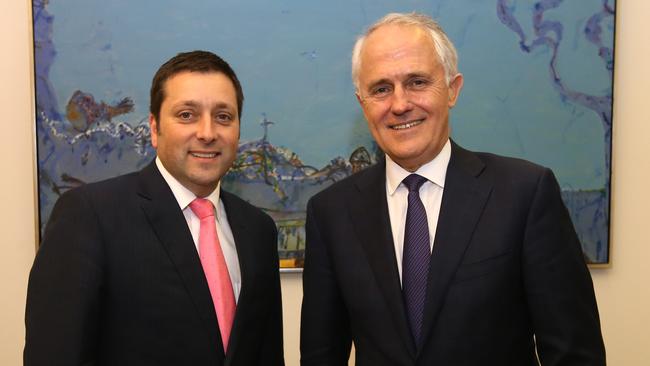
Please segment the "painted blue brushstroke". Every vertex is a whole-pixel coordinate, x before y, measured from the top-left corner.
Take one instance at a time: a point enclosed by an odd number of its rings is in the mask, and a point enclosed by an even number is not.
[[[281,0],[275,2],[199,1],[192,3],[192,14],[179,10],[177,1],[161,0],[154,9],[140,2],[85,0],[50,1],[34,0],[40,212],[43,224],[60,192],[84,183],[138,169],[153,158],[148,125],[148,87],[157,66],[177,52],[200,48],[214,51],[228,60],[240,76],[246,96],[238,159],[223,185],[270,213],[278,222],[281,257],[300,258],[305,204],[313,193],[372,162],[381,154],[368,132],[350,80],[349,59],[353,41],[363,28],[389,11],[423,11],[439,20],[459,49],[461,70],[466,76],[465,87],[451,120],[454,139],[468,148],[521,157],[554,168],[589,261],[607,261],[607,232],[610,164],[613,1],[585,0],[581,2],[555,1],[412,0],[400,3],[383,0],[354,3],[338,0],[322,3]],[[149,12],[156,22],[143,22],[142,14]],[[213,14],[229,14],[216,22]]]
[[[534,32],[534,36],[527,36],[514,14],[514,7],[508,6],[506,0],[498,0],[497,13],[501,22],[518,35],[522,52],[530,53],[539,47],[545,47],[553,51],[548,64],[550,80],[556,90],[565,101],[581,105],[595,112],[601,121],[603,130],[605,165],[604,170],[609,172],[611,165],[612,96],[611,91],[604,95],[591,95],[573,89],[563,81],[557,66],[564,27],[560,22],[545,20],[545,12],[562,6],[563,0],[544,0],[535,3],[531,13]],[[572,217],[588,260],[592,262],[608,262],[608,234],[610,191],[610,175],[606,174],[604,188],[595,191],[563,190],[563,197]],[[610,48],[604,46],[600,36],[602,31],[600,24],[605,18],[614,16],[614,11],[605,0],[601,10],[589,18],[584,29],[584,37],[597,47],[599,56],[603,61],[611,83],[613,68],[613,54]]]

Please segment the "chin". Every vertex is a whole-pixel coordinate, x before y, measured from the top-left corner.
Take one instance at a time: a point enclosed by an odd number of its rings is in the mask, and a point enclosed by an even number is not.
[[[199,187],[206,188],[206,189],[216,187],[217,184],[219,180],[219,176],[215,175],[213,176],[207,176],[195,177],[192,181],[193,184]]]
[[[420,159],[424,153],[424,151],[416,151],[418,152],[409,151],[407,152],[403,152],[399,154],[394,154],[393,156],[395,157],[394,160],[397,159],[401,161],[415,161]]]

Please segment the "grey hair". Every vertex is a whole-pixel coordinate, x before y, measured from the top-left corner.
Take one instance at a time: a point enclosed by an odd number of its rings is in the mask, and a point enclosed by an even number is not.
[[[359,76],[361,65],[361,51],[368,36],[374,31],[382,26],[390,24],[406,26],[415,26],[423,28],[428,32],[431,38],[439,60],[443,66],[445,73],[445,78],[448,86],[451,79],[458,74],[458,58],[456,49],[439,24],[429,16],[419,13],[413,12],[411,13],[390,13],[385,16],[370,26],[363,35],[358,37],[353,49],[352,56],[352,79],[356,89],[359,90]]]

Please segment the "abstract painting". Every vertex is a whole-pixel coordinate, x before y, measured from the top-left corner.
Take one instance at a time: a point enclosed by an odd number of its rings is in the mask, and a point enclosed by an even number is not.
[[[615,5],[614,0],[509,0],[347,1],[309,2],[292,0],[268,1],[252,0],[135,2],[122,0],[33,0],[33,11],[40,226],[42,230],[58,197],[68,189],[142,168],[154,159],[148,124],[148,93],[153,74],[163,62],[179,52],[201,49],[215,52],[231,64],[240,77],[245,95],[238,160],[223,181],[224,188],[237,194],[273,216],[279,230],[278,248],[283,268],[301,268],[304,255],[306,202],[314,193],[372,164],[382,155],[369,134],[350,77],[350,54],[355,38],[385,13],[419,11],[439,21],[459,50],[459,68],[465,77],[465,86],[451,116],[452,138],[465,148],[527,159],[553,169],[560,183],[564,199],[582,243],[586,260],[593,264],[609,264],[609,238],[613,56]]]

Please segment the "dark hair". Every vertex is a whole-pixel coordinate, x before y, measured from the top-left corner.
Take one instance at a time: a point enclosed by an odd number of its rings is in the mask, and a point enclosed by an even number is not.
[[[162,103],[165,97],[164,90],[165,84],[168,79],[177,74],[185,71],[194,72],[207,73],[211,72],[222,73],[228,77],[232,82],[235,89],[237,101],[238,113],[241,119],[244,98],[241,85],[235,73],[228,63],[214,53],[206,51],[197,50],[178,54],[163,64],[157,71],[153,78],[150,93],[150,112],[158,122]]]

